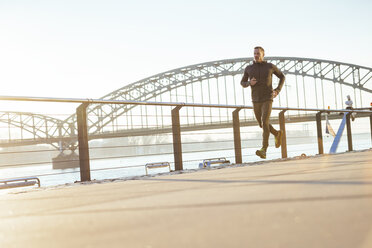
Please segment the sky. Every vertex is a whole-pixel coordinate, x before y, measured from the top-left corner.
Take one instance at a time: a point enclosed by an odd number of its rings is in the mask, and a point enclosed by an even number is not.
[[[99,98],[126,85],[158,73],[193,64],[223,59],[252,57],[253,47],[259,45],[265,48],[266,56],[302,57],[324,59],[372,67],[372,1],[366,0],[308,1],[268,0],[264,1],[238,0],[221,1],[217,0],[168,0],[147,1],[143,0],[59,0],[0,0],[0,95],[81,98]]]

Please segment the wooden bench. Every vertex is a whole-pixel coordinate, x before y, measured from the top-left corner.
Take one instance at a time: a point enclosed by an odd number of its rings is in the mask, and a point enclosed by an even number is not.
[[[25,178],[21,178],[7,179],[0,180],[0,189],[6,189],[19,187],[32,186],[36,184],[38,184],[38,187],[40,187],[40,180],[36,177],[29,177]]]
[[[204,159],[202,163],[199,163],[199,168],[204,168],[209,167],[213,164],[229,164],[230,162],[228,159],[227,161],[225,157],[219,157],[221,158],[216,158]]]
[[[148,169],[152,169],[159,168],[169,167],[169,171],[171,171],[170,164],[169,162],[159,162],[155,163],[148,163],[145,165],[146,171],[146,175],[148,175]]]

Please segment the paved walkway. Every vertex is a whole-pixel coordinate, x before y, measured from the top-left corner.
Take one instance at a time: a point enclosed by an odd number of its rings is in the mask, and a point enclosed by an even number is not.
[[[36,190],[28,193],[0,195],[0,247],[161,247],[295,247],[353,247],[372,248],[372,150],[334,155],[285,161],[277,161],[259,164],[162,176],[125,181]]]

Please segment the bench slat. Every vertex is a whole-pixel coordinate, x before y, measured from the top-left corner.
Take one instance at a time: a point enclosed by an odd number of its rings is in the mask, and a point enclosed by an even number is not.
[[[227,164],[231,162],[228,159],[227,161],[225,157],[218,157],[220,158],[216,158],[204,159],[202,163],[199,164],[199,168],[211,167],[210,166],[210,165],[215,164]]]
[[[31,186],[36,184],[38,182],[34,181],[29,181],[25,182],[11,183],[5,183],[2,185],[0,185],[0,189],[4,189],[20,187]]]
[[[27,177],[25,178],[20,178],[6,179],[0,180],[0,189],[5,189],[19,187],[31,186],[37,184],[40,188],[40,182],[39,178],[35,177]]]
[[[145,165],[146,171],[146,175],[148,175],[148,169],[152,169],[159,168],[169,167],[169,171],[171,171],[170,164],[169,162],[160,162],[156,163],[148,163]]]

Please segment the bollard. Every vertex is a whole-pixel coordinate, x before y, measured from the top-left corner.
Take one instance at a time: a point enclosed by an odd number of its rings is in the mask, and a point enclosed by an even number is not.
[[[91,180],[90,171],[89,150],[88,139],[87,120],[87,116],[86,111],[88,105],[87,103],[83,103],[77,108],[76,113],[77,117],[78,139],[79,152],[80,168],[80,173],[81,181],[89,181]]]
[[[322,133],[321,116],[322,112],[318,112],[316,115],[317,130],[318,144],[318,153],[320,154],[324,154],[323,143]]]
[[[238,108],[232,112],[233,118],[233,128],[234,140],[235,158],[235,163],[238,164],[242,163],[241,141],[240,130],[239,112],[241,109],[242,108]]]
[[[178,106],[171,110],[172,120],[172,124],[173,142],[174,158],[175,166],[175,170],[183,170],[182,151],[181,135],[180,122],[179,111],[182,107],[183,106]]]

